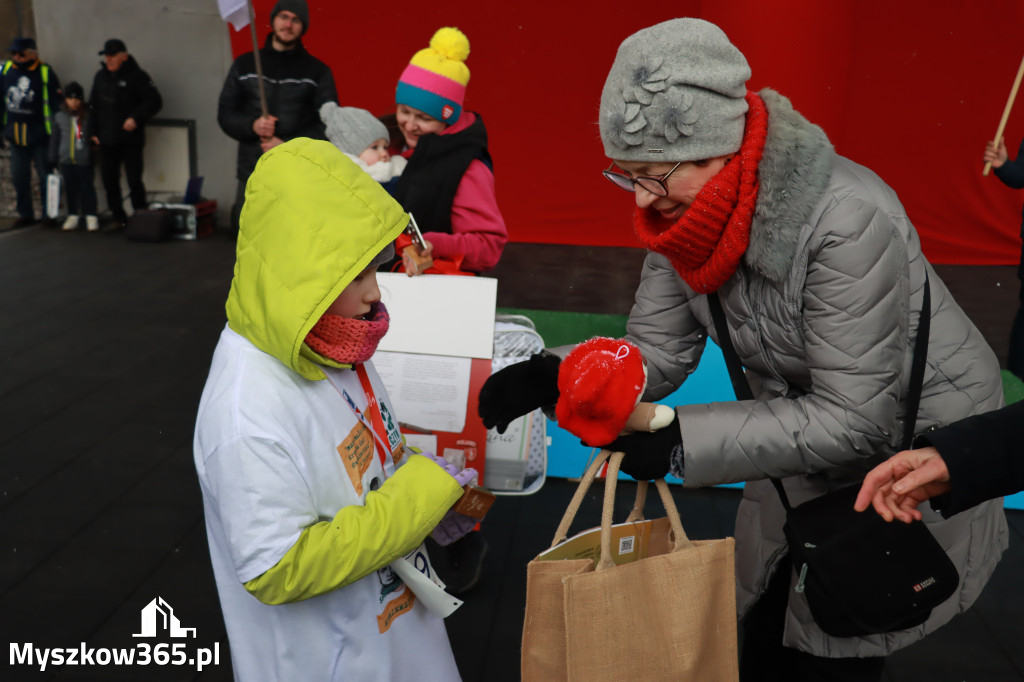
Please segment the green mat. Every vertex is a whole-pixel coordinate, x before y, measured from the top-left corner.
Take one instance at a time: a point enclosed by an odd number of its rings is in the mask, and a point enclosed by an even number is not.
[[[1009,404],[1024,400],[1024,381],[1006,369],[1001,371],[1005,400],[1007,404]]]
[[[547,347],[553,347],[577,343],[595,336],[603,336],[617,338],[624,336],[626,332],[627,315],[616,315],[553,311],[512,308],[498,308],[496,313],[523,315],[531,319]]]

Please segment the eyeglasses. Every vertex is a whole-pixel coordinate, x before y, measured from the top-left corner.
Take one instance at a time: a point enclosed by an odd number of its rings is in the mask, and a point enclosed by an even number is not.
[[[648,192],[657,196],[667,196],[669,192],[666,184],[667,178],[684,162],[680,161],[667,173],[659,177],[643,176],[633,179],[626,175],[612,171],[615,166],[614,162],[606,169],[602,173],[606,178],[619,188],[631,192],[636,192],[635,186],[639,185]]]
[[[26,53],[23,51],[15,51],[10,53],[13,57],[22,58],[26,57]]]

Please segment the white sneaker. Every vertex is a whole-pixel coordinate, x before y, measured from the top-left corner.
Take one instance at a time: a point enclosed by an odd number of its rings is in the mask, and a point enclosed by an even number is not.
[[[62,226],[62,230],[66,231],[75,230],[78,226],[79,219],[77,215],[71,215],[73,216],[68,216]]]
[[[99,226],[98,217],[93,215],[87,215],[86,218],[87,231],[99,231]]]

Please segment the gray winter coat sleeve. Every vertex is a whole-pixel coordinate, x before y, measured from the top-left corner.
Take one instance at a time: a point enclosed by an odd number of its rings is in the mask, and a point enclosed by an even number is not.
[[[644,262],[641,280],[627,324],[627,339],[638,346],[647,360],[648,378],[644,400],[657,400],[663,398],[679,387],[698,365],[705,346],[706,334],[705,327],[691,314],[690,299],[694,292],[679,286],[678,276],[670,262],[665,256],[650,251]]]
[[[777,286],[750,274],[743,266],[719,291],[738,353],[749,373],[755,374],[755,400],[679,407],[687,486],[701,486],[817,472],[838,468],[863,469],[856,460],[890,451],[899,434],[897,421],[908,349],[909,286],[906,238],[893,220],[874,204],[854,196],[829,198],[816,224],[804,232],[805,243],[787,281]],[[681,280],[668,292],[670,279],[651,268],[645,274],[634,312],[628,328],[641,341],[652,379],[647,398],[652,398],[658,381],[677,386],[680,375],[689,372],[703,343],[701,325],[711,327],[705,297],[680,295]],[[662,338],[665,329],[676,329],[676,338]]]

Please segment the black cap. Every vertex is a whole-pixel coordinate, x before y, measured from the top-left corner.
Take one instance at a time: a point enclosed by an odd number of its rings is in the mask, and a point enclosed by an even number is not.
[[[30,37],[15,37],[7,51],[12,52],[20,52],[26,50],[35,50],[37,49],[35,40]]]
[[[82,85],[76,81],[72,81],[64,87],[63,92],[65,98],[71,98],[84,99],[84,89]]]
[[[306,0],[278,0],[271,12],[270,17],[271,25],[275,16],[282,11],[288,11],[293,13],[298,16],[303,25],[301,35],[305,34],[309,27],[309,12]]]
[[[97,54],[102,55],[112,55],[127,51],[125,43],[119,39],[114,38],[106,41],[102,50]]]

